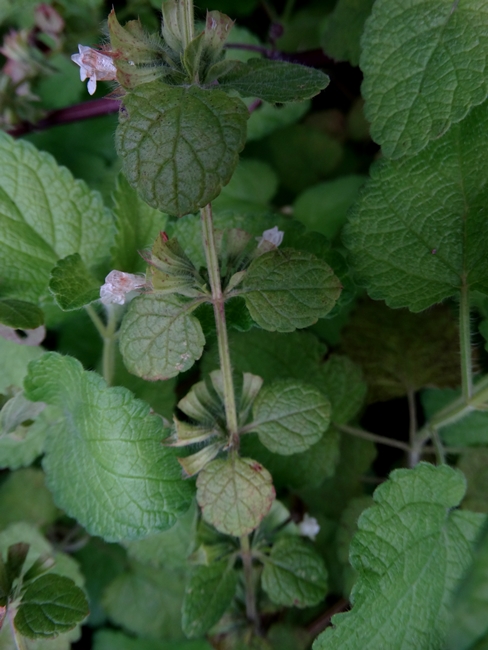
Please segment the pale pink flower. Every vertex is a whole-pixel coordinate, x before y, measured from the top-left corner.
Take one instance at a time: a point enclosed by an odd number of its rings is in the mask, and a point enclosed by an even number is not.
[[[301,535],[305,537],[309,537],[311,540],[315,540],[315,536],[316,537],[320,530],[320,526],[315,518],[305,514],[302,520],[298,526]]]
[[[97,81],[115,80],[116,76],[117,70],[112,61],[111,57],[99,51],[95,50],[88,46],[78,45],[79,53],[71,56],[72,61],[80,66],[80,77],[82,82],[88,78],[88,91],[90,95],[93,95],[96,89]]]
[[[127,300],[128,294],[141,289],[145,286],[146,282],[145,278],[137,275],[116,270],[112,270],[105,278],[105,284],[101,286],[100,291],[101,302],[106,305],[111,304],[118,304],[123,305]]]
[[[273,227],[275,228],[269,229],[264,231],[261,237],[256,237],[256,241],[258,241],[258,247],[262,245],[265,241],[277,247],[283,242],[284,232],[279,230],[277,226]]]

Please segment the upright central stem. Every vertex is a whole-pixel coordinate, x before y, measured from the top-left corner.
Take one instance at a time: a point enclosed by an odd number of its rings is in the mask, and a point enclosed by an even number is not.
[[[194,38],[194,11],[193,0],[180,0],[179,10],[180,12],[180,27],[184,50]]]
[[[230,357],[228,337],[225,313],[225,303],[221,285],[220,271],[215,241],[211,206],[210,204],[201,209],[203,239],[211,289],[217,335],[221,371],[223,379],[224,401],[229,439],[231,449],[237,449],[239,444],[238,427],[234,387]]]

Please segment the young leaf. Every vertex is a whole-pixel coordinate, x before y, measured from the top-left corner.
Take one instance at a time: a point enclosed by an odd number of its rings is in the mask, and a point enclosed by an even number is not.
[[[264,387],[258,395],[253,407],[253,415],[252,430],[257,432],[260,440],[270,451],[284,455],[290,455],[303,452],[319,441],[329,425],[330,417],[330,403],[319,390],[312,386],[292,380],[279,380],[268,386]]]
[[[191,313],[199,303],[186,301],[175,295],[160,296],[148,294],[134,299],[124,317],[120,331],[120,349],[126,366],[129,371],[147,380],[167,379],[175,376],[193,366],[194,362],[201,357],[205,341],[201,326],[197,318]]]
[[[351,544],[351,563],[360,576],[351,594],[352,612],[336,615],[333,619],[333,627],[323,633],[314,644],[314,650],[357,649],[358,638],[364,650],[382,647],[401,648],[431,648],[443,646],[449,620],[448,606],[457,583],[470,562],[474,540],[484,519],[482,515],[454,510],[464,495],[465,482],[461,473],[445,465],[437,467],[422,463],[412,470],[395,470],[387,481],[374,492],[375,505],[363,513],[358,524],[359,529]]]
[[[75,518],[91,533],[109,540],[134,539],[171,527],[179,516],[188,508],[192,494],[192,485],[182,481],[180,469],[172,451],[162,446],[163,431],[160,419],[150,415],[148,405],[136,399],[125,388],[108,388],[104,380],[94,373],[85,371],[77,360],[50,352],[41,360],[31,366],[25,385],[28,396],[34,400],[42,400],[58,407],[63,415],[48,436],[44,465],[48,484],[58,505]]]
[[[360,284],[366,286],[371,297],[385,300],[390,307],[408,306],[412,311],[420,311],[446,298],[457,294],[464,283],[472,290],[488,293],[488,268],[483,261],[488,254],[488,225],[483,211],[488,199],[488,134],[485,127],[488,113],[488,102],[473,110],[459,125],[454,125],[443,138],[433,142],[415,158],[384,162],[374,167],[369,181],[344,231],[344,240],[350,252],[356,278]],[[480,171],[475,175],[471,174],[474,167]],[[409,179],[407,192],[405,188],[405,178]]]
[[[186,587],[182,613],[182,629],[189,638],[202,637],[210,628],[218,622],[230,605],[235,594],[238,578],[238,574],[228,560],[223,560],[207,566],[196,566],[191,573]]]
[[[383,146],[383,152],[387,157],[396,158],[406,154],[412,155],[423,149],[430,140],[438,138],[454,124],[464,119],[470,109],[484,101],[488,91],[488,85],[484,73],[488,47],[483,36],[488,28],[488,16],[479,0],[469,0],[455,4],[438,2],[432,4],[417,0],[393,4],[387,0],[381,0],[375,3],[370,19],[366,23],[362,44],[361,68],[364,72],[363,95],[366,100],[366,115],[371,124],[372,138]]]
[[[316,322],[318,318],[325,316],[333,307],[340,294],[341,284],[329,266],[311,254],[291,249],[276,249],[260,256],[252,262],[244,279],[242,293],[252,317],[262,328],[269,331],[290,332],[298,328],[306,327]]]
[[[322,38],[323,48],[326,53],[338,61],[348,61],[354,66],[358,66],[361,50],[360,41],[365,22],[371,11],[374,0],[339,0],[336,4],[332,13],[326,24],[326,28]]]
[[[153,82],[140,86],[124,97],[124,109],[120,115],[116,138],[117,150],[122,159],[123,169],[129,183],[136,188],[150,205],[170,214],[180,216],[194,211],[210,202],[230,179],[238,161],[238,155],[245,142],[248,112],[244,104],[238,99],[230,97],[220,90],[205,90],[194,85],[187,87],[172,87]]]
[[[149,206],[141,199],[139,195],[129,184],[123,174],[119,174],[116,187],[113,195],[114,207],[113,211],[116,223],[116,232],[114,245],[111,250],[112,258],[112,268],[131,273],[137,273],[145,270],[145,263],[138,252],[151,244],[156,238],[160,231],[164,230],[168,221],[167,215]]]
[[[0,299],[0,323],[6,326],[16,329],[35,329],[44,323],[44,315],[41,309],[34,304],[24,301],[13,299]]]
[[[262,578],[262,584],[263,588],[274,603],[290,607],[294,606],[301,608],[316,605],[325,598],[327,587],[327,571],[323,560],[311,545],[300,539],[293,537],[285,537],[278,540],[274,545],[264,567]]]
[[[100,297],[100,283],[89,271],[78,253],[75,253],[60,260],[52,270],[49,285],[50,291],[54,294],[57,304],[65,311],[69,311],[79,309],[99,299]]]
[[[486,524],[477,544],[473,561],[466,573],[453,599],[448,638],[445,650],[464,650],[479,649],[476,643],[488,636],[488,622],[486,616],[488,604],[487,590],[488,582],[488,538]]]
[[[269,472],[259,463],[249,458],[230,457],[226,460],[217,459],[208,464],[200,474],[197,480],[197,500],[201,508],[204,519],[215,527],[219,532],[238,537],[248,534],[254,530],[270,509],[275,497],[275,492]]]
[[[104,208],[100,195],[90,190],[84,182],[75,180],[67,169],[58,166],[50,155],[38,152],[31,144],[20,140],[15,141],[4,133],[0,137],[0,165],[3,170],[0,187],[5,199],[0,212],[0,227],[3,235],[0,244],[0,257],[2,261],[2,292],[4,297],[14,297],[34,302],[46,295],[50,273],[59,258],[78,252],[89,268],[94,268],[106,259],[113,237],[113,224],[109,211]]]
[[[89,614],[88,603],[82,590],[70,579],[56,574],[49,574],[40,577],[28,586],[23,594],[22,601],[14,620],[15,627],[22,635],[33,639],[54,637],[73,628]]]
[[[197,297],[201,295],[204,282],[200,277],[194,266],[181,247],[176,238],[169,239],[160,233],[153,245],[151,253],[145,252],[143,257],[150,266],[151,281],[154,290],[160,295],[164,293],[177,293],[189,297]]]
[[[301,65],[280,61],[272,61],[265,59],[252,58],[245,63],[238,61],[229,73],[219,78],[219,87],[224,90],[235,90],[243,97],[256,97],[269,102],[282,103],[309,99],[316,95],[328,85],[329,77],[319,70]]]

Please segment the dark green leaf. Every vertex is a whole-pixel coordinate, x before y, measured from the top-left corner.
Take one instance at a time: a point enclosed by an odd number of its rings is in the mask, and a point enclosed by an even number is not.
[[[52,270],[49,284],[49,288],[54,295],[57,303],[65,311],[69,311],[79,309],[100,298],[100,283],[89,271],[78,253],[76,253],[59,260],[57,264]]]
[[[328,21],[322,38],[323,48],[328,55],[339,61],[349,61],[353,66],[358,66],[361,49],[360,40],[364,27],[365,22],[371,11],[374,0],[339,0],[336,5]]]
[[[124,97],[124,109],[121,113],[116,137],[117,149],[122,158],[124,172],[130,184],[137,189],[149,204],[167,213],[180,216],[195,211],[208,203],[218,195],[221,189],[230,179],[238,161],[238,154],[244,146],[248,113],[244,103],[218,90],[205,90],[196,86],[182,87],[171,87],[155,82],[138,87]]]
[[[31,303],[14,299],[0,299],[0,321],[3,325],[17,329],[34,329],[40,326],[44,323],[44,315],[41,309],[35,305]]]

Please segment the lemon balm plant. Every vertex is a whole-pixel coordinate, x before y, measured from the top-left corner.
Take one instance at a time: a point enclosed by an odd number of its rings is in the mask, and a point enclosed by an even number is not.
[[[324,144],[324,133],[305,124],[286,127],[304,115],[301,103],[328,89],[328,75],[243,37],[242,49],[266,55],[234,58],[228,48],[233,20],[214,9],[196,24],[192,0],[163,0],[161,30],[149,34],[137,19],[121,24],[113,9],[108,18],[108,42],[98,49],[82,45],[72,58],[93,95],[99,81],[115,82],[120,105],[114,143],[122,166],[109,211],[100,195],[30,144],[1,137],[1,290],[0,465],[9,470],[0,486],[0,649],[65,650],[78,638],[83,621],[96,631],[94,649],[308,648],[327,649],[483,648],[487,641],[485,494],[478,486],[486,468],[488,382],[483,372],[473,373],[473,314],[486,331],[488,271],[485,217],[487,192],[486,15],[479,0],[412,0],[402,3],[341,0],[321,9],[320,44],[331,57],[361,64],[366,115],[383,154],[352,207],[340,241],[337,234],[364,178],[348,174],[348,160],[326,136],[325,167],[309,158],[308,175],[337,173],[337,180],[303,187],[300,168],[292,175],[281,165],[286,147]],[[358,424],[364,403],[405,396],[409,409],[408,441],[367,431]],[[238,157],[255,130],[271,133],[261,150],[295,189],[294,216],[270,209],[274,171],[262,161]],[[384,477],[374,468],[375,444],[401,450]],[[351,140],[366,127],[359,102],[348,115]],[[281,19],[293,37],[303,38],[289,2]],[[41,347],[45,322],[58,339]],[[421,393],[425,423],[418,425],[416,396]],[[273,119],[285,127],[273,134]]]

